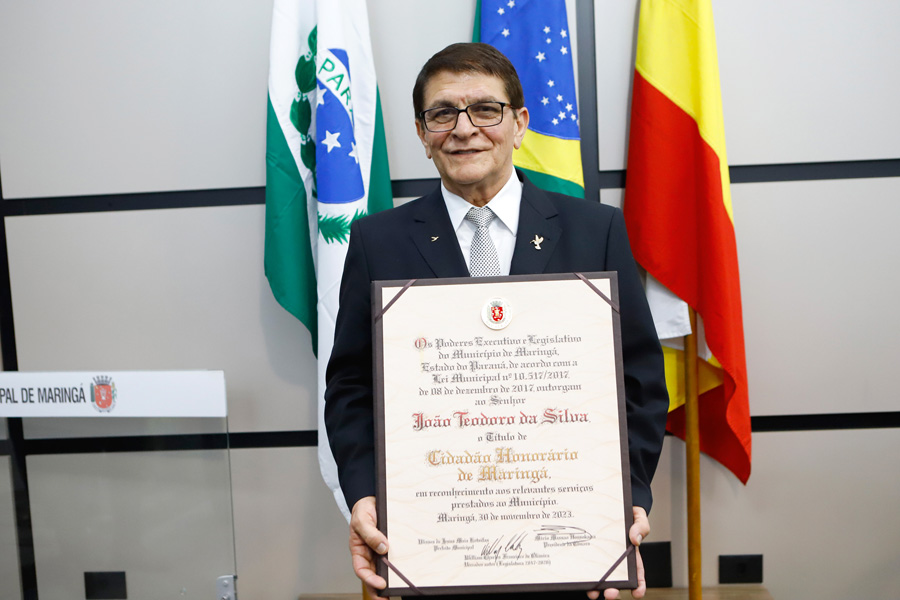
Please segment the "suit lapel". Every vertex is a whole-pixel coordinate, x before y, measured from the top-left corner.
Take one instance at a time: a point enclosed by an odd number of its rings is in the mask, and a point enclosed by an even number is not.
[[[468,277],[468,271],[447,211],[440,187],[417,203],[418,207],[413,216],[413,226],[410,233],[413,242],[436,277]]]
[[[556,222],[557,210],[547,196],[526,178],[524,178],[523,190],[515,248],[511,265],[510,275],[543,273],[562,234],[562,230]]]

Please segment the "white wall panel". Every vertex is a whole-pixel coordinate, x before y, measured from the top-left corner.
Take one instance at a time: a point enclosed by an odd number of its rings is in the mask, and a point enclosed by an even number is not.
[[[896,338],[900,328],[900,315],[893,300],[900,295],[900,248],[896,236],[896,224],[900,219],[900,178],[735,185],[732,189],[741,277],[748,372],[752,415],[897,411],[896,387],[893,375],[897,364]]]
[[[263,257],[264,207],[250,206],[16,217],[6,219],[19,368],[25,370],[221,369],[225,371],[231,430],[315,429],[315,363],[307,330],[275,302],[262,271]]]
[[[637,28],[638,0],[595,0],[595,35],[597,91],[598,157],[600,170],[616,170],[624,168],[627,144],[627,129],[630,113],[631,83],[634,66],[634,51]]]
[[[619,188],[615,188],[611,189],[601,189],[599,192],[601,203],[616,207],[621,209],[623,207],[624,197],[624,190]]]
[[[311,594],[359,593],[360,585],[352,570],[347,547],[348,527],[330,492],[321,479],[315,448],[232,450],[235,513],[235,526],[240,595],[249,598],[291,598]]]
[[[51,1],[0,6],[0,113],[0,149],[4,198],[16,198],[258,186],[264,184],[265,101],[271,2],[255,3],[238,0],[225,11],[215,2],[126,4],[105,0],[92,0],[77,6]],[[452,5],[433,0],[369,0],[369,16],[393,179],[436,177],[415,133],[410,96],[416,75],[427,58],[450,43],[471,40],[475,2],[468,0]],[[575,1],[567,0],[570,22],[574,22]]]
[[[679,485],[683,487],[683,483],[673,482],[672,477],[673,443],[682,443],[667,435],[664,440],[663,447],[656,472],[653,478],[651,488],[653,496],[653,505],[649,514],[649,518],[651,526],[651,532],[647,539],[648,542],[657,542],[668,541],[672,539],[672,516],[678,506],[683,505],[683,500],[680,504],[677,498],[673,497],[672,485]]]
[[[93,418],[40,418],[23,419],[23,434],[26,439],[48,439],[133,436],[150,435],[178,435],[223,433],[228,432],[227,419],[220,418]]]
[[[733,165],[900,158],[900,94],[900,79],[891,75],[900,71],[900,38],[894,34],[900,18],[900,4],[878,0],[863,0],[854,2],[798,0],[786,3],[775,0],[748,2],[725,0],[714,3],[716,29],[729,164]],[[597,50],[600,168],[606,170],[624,169],[637,17],[637,0],[597,0],[595,9]]]
[[[846,180],[747,184],[732,185],[732,189],[740,269],[751,413],[757,415],[897,411],[896,391],[892,377],[898,357],[895,340],[900,329],[900,314],[892,301],[900,294],[900,280],[893,275],[900,269],[900,244],[896,240],[894,224],[900,221],[900,178]],[[603,203],[622,206],[622,190],[601,190]]]
[[[748,1],[730,0],[715,3],[717,31],[729,164],[743,164],[900,158],[900,79],[891,75],[900,72],[900,39],[895,32],[900,19],[900,3],[877,0],[858,0],[850,3],[837,0]]]
[[[16,532],[16,521],[14,510],[12,491],[11,465],[9,457],[0,457],[0,554],[3,558],[0,562],[0,600],[17,600],[21,599],[20,578],[20,571],[18,561],[18,552]]]
[[[47,455],[28,457],[29,483],[39,595],[43,600],[83,598],[85,571],[125,571],[129,598],[169,597],[199,599],[210,598],[217,577],[234,571],[234,550],[228,457],[225,451]]]
[[[89,0],[76,3],[46,0],[34,2],[0,2],[0,163],[4,198],[117,193],[254,186],[263,184],[267,70],[272,1],[230,0],[225,7],[215,0],[136,2]]]
[[[451,3],[440,0],[369,0],[368,5],[373,51],[381,98],[392,179],[411,179],[437,177],[437,172],[430,160],[426,158],[424,150],[416,134],[412,101],[412,91],[416,77],[423,64],[435,53],[451,43],[471,41],[475,6],[474,0],[463,0]]]
[[[900,572],[897,568],[897,558],[900,554],[900,514],[890,508],[900,500],[900,480],[896,476],[896,458],[900,452],[900,433],[897,429],[867,430],[771,433],[753,435],[753,472],[746,488],[719,464],[701,456],[701,491],[704,585],[714,585],[718,579],[717,557],[721,554],[763,554],[764,584],[774,598],[900,598]],[[686,529],[683,507],[676,507],[673,499],[673,574],[675,586],[687,586]],[[672,443],[672,499],[684,497],[683,443]]]

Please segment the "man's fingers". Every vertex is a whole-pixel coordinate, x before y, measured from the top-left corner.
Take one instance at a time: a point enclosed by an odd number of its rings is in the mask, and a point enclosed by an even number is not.
[[[378,575],[375,566],[376,557],[373,550],[379,554],[387,553],[387,539],[377,528],[377,516],[374,497],[365,497],[356,502],[353,507],[351,514],[349,542],[352,566],[357,577],[362,581],[373,598],[382,598],[377,591],[386,588],[386,580]]]
[[[646,539],[650,532],[650,524],[645,510],[641,507],[635,506],[633,509],[634,521],[629,531],[629,538],[632,544],[639,547],[643,540]]]
[[[379,595],[379,591],[371,587],[373,586],[366,585],[367,597],[373,600],[389,600],[388,598],[383,596]]]
[[[637,588],[631,591],[633,598],[643,598],[646,591],[646,584],[643,564],[638,547],[641,543],[650,533],[650,529],[649,520],[645,509],[634,505],[633,510],[633,523],[629,531],[629,538],[632,544],[636,547],[635,551],[636,561]],[[603,598],[606,600],[614,600],[620,597],[619,590],[613,588],[609,588],[603,591]]]
[[[371,551],[366,547],[360,547],[357,551],[351,550],[351,560],[354,571],[357,577],[367,585],[376,589],[383,589],[386,585],[386,581],[375,572],[375,566],[372,559]]]
[[[379,554],[385,554],[387,551],[387,539],[376,527],[362,527],[356,531],[367,547],[372,549]]]
[[[368,585],[372,586],[378,589],[383,589],[386,584],[383,578],[376,574],[375,565],[375,559],[370,548],[360,536],[351,530],[350,541],[350,549],[352,566],[358,578]]]
[[[387,539],[377,527],[377,518],[375,498],[370,496],[362,498],[354,504],[351,515],[350,526],[352,534],[356,534],[368,547],[373,549],[379,554],[387,553],[388,547]]]
[[[646,592],[647,586],[646,588],[645,571],[639,549],[637,549],[635,553],[636,557],[636,571],[638,583],[638,587],[632,591],[633,598],[643,598]]]

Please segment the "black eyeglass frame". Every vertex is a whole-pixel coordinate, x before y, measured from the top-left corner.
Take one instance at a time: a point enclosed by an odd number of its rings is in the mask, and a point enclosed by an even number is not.
[[[469,105],[462,109],[450,106],[441,106],[421,111],[418,115],[426,130],[433,133],[445,133],[454,130],[458,125],[460,113],[466,112],[471,124],[475,127],[484,128],[496,126],[503,122],[504,108],[509,107],[512,111],[522,107],[514,107],[511,103],[499,101],[481,101]],[[471,114],[468,111],[471,107],[486,104],[499,104],[501,107],[500,118],[499,122],[488,125],[477,125],[473,122]],[[453,127],[449,129],[433,130],[429,128],[425,117],[426,113],[437,110],[447,110],[449,109],[456,110],[456,118]]]

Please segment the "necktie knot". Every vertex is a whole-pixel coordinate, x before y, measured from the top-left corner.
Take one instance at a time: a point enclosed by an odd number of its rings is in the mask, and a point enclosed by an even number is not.
[[[469,210],[465,218],[480,228],[489,226],[495,217],[495,215],[491,209],[487,206],[481,207],[476,207],[472,206]]]

